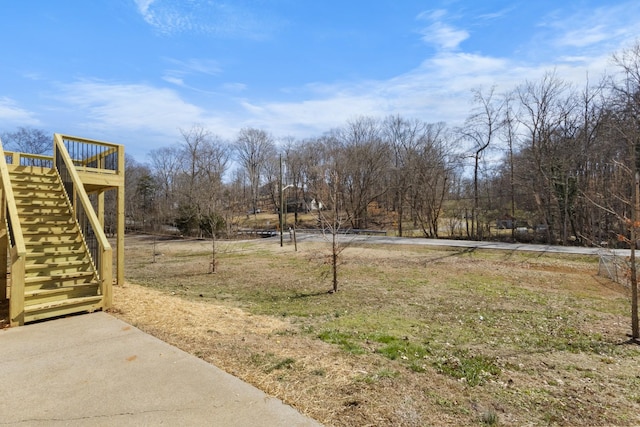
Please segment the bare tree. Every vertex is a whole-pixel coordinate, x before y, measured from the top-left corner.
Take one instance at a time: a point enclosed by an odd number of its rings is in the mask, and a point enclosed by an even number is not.
[[[424,236],[438,238],[439,221],[445,199],[448,195],[455,168],[450,155],[446,134],[446,125],[442,122],[432,124],[427,124],[423,133],[419,138],[417,145],[409,157],[408,170],[412,178],[410,185],[410,194],[413,211]]]
[[[599,244],[604,240],[608,240],[607,233],[609,214],[591,203],[598,198],[598,193],[602,194],[600,181],[607,169],[604,165],[608,164],[612,158],[608,151],[616,144],[606,144],[602,137],[604,131],[605,115],[604,100],[605,80],[593,86],[588,82],[579,96],[579,133],[577,137],[581,146],[580,154],[581,158],[575,173],[579,186],[580,195],[573,220],[577,222],[574,233],[580,243]],[[605,204],[600,199],[596,201],[601,205]]]
[[[504,96],[503,103],[504,106],[502,128],[507,147],[508,179],[509,187],[509,197],[511,222],[511,238],[515,240],[516,227],[517,223],[516,218],[516,205],[515,176],[514,153],[514,147],[517,137],[516,130],[516,126],[512,103],[513,99],[513,93],[508,93]]]
[[[472,113],[466,120],[464,125],[459,131],[463,138],[472,143],[472,156],[474,161],[473,184],[473,206],[471,214],[472,220],[471,234],[473,238],[482,239],[482,228],[480,224],[479,213],[479,174],[481,161],[486,151],[489,147],[503,123],[501,120],[502,111],[504,107],[504,101],[494,99],[494,94],[495,88],[492,87],[487,94],[483,94],[482,89],[473,89],[473,95],[475,107]]]
[[[627,145],[629,153],[627,165],[625,169],[629,171],[631,192],[628,197],[630,216],[625,222],[629,230],[629,244],[631,251],[629,262],[630,270],[631,300],[631,339],[637,343],[640,339],[640,330],[638,310],[638,284],[636,258],[636,248],[638,243],[640,224],[640,41],[637,41],[633,46],[613,56],[613,61],[621,73],[619,80],[613,83],[613,94],[616,102],[617,124],[615,129],[622,140]]]
[[[261,177],[268,159],[275,157],[275,145],[271,136],[263,130],[252,128],[243,128],[239,133],[234,146],[237,158],[242,167],[246,170],[250,184],[251,194],[251,209],[254,214],[257,213],[259,190],[261,182]]]
[[[125,187],[125,214],[129,222],[130,227],[144,231],[151,223],[150,219],[154,212],[156,186],[151,171],[148,166],[138,162],[132,157],[126,154],[125,159],[125,172],[127,179],[127,184]],[[107,209],[106,213],[109,224],[115,224],[115,217],[112,209]]]
[[[183,233],[191,233],[196,232],[200,236],[211,233],[213,229],[212,218],[217,217],[217,207],[223,195],[222,186],[222,180],[228,166],[230,155],[229,145],[217,135],[199,125],[195,125],[187,130],[180,130],[183,139],[176,152],[179,160],[179,168],[171,183],[176,188],[180,188],[176,224]]]
[[[540,82],[527,82],[518,88],[516,92],[521,106],[521,113],[517,119],[527,133],[523,137],[527,145],[523,149],[529,162],[525,170],[526,176],[521,177],[522,181],[527,183],[527,190],[533,194],[537,210],[544,225],[544,231],[548,242],[554,242],[554,233],[555,219],[558,214],[557,205],[554,201],[554,176],[557,172],[557,155],[567,149],[558,145],[565,141],[560,136],[567,118],[575,106],[575,99],[570,92],[570,85],[558,78],[554,71],[544,75]]]
[[[177,184],[179,180],[179,173],[181,170],[181,156],[180,147],[176,146],[169,146],[155,149],[149,153],[154,179],[157,185],[158,197],[157,201],[159,212],[159,217],[160,225],[174,225],[176,217],[175,207],[177,203],[179,191]]]
[[[323,188],[317,187],[312,190],[316,195],[318,201],[328,209],[318,208],[318,217],[324,238],[330,242],[329,264],[331,268],[332,286],[330,293],[338,292],[339,277],[338,273],[341,260],[341,255],[349,243],[340,240],[340,235],[347,231],[352,220],[342,205],[344,199],[341,195],[343,179],[339,176],[340,172],[338,164],[341,160],[342,153],[339,146],[334,139],[330,138],[324,141],[323,153],[325,157],[324,164],[326,168],[323,174],[326,180],[314,182]],[[325,199],[319,196],[324,195]]]
[[[345,127],[337,130],[335,139],[340,145],[341,155],[337,157],[336,169],[341,180],[340,186],[343,192],[344,202],[344,208],[352,223],[353,228],[366,228],[368,224],[368,205],[387,192],[387,187],[383,184],[385,175],[388,171],[389,159],[389,152],[388,147],[382,139],[380,126],[375,119],[368,117],[361,117],[356,119],[349,121]]]
[[[49,136],[43,130],[30,127],[18,127],[16,131],[3,134],[2,139],[7,149],[32,154],[51,154],[53,149],[53,139]]]
[[[400,238],[403,234],[404,207],[407,202],[407,198],[411,185],[413,185],[414,170],[410,169],[414,157],[419,150],[419,146],[424,139],[426,131],[428,132],[426,124],[417,120],[407,120],[398,115],[387,117],[383,124],[382,133],[387,143],[392,148],[391,171],[391,190],[394,192],[393,209],[397,214],[397,232]]]

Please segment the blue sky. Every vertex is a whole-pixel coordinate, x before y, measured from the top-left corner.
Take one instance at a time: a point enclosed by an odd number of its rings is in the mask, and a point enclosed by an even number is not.
[[[445,121],[453,126],[461,123],[470,111],[471,89],[496,87],[505,91],[554,69],[560,77],[582,86],[587,76],[595,81],[609,68],[611,55],[640,38],[640,3],[636,0],[515,1],[439,0],[340,1],[328,0],[90,0],[0,0],[0,134],[23,126],[125,144],[127,152],[143,162],[149,150],[181,141],[179,130],[198,124],[231,141],[243,126],[262,128],[277,138],[290,136],[301,138],[317,136],[360,115],[383,117],[392,113],[429,122]]]

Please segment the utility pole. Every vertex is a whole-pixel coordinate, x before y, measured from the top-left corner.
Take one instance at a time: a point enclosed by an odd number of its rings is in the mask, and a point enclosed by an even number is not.
[[[283,182],[283,171],[282,154],[280,154],[279,159],[279,186],[280,208],[279,217],[280,239],[280,247],[283,247],[283,232],[284,222],[283,218],[284,212],[284,204],[283,195],[284,191]]]

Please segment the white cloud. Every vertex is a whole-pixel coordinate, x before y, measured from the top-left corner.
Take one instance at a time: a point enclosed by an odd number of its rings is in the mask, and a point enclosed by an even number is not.
[[[0,126],[7,127],[30,125],[28,126],[39,126],[40,122],[34,115],[34,114],[23,108],[19,107],[15,101],[7,97],[0,97]]]
[[[607,50],[611,53],[639,36],[637,21],[640,17],[640,4],[635,0],[592,9],[588,8],[582,8],[572,11],[568,9],[562,14],[557,13],[542,17],[539,26],[542,30],[542,36],[547,48],[552,46],[558,49],[570,49],[574,51],[569,54],[573,56],[587,52]]]
[[[138,7],[139,12],[144,16],[148,15],[148,10],[150,6],[155,0],[134,0],[136,4]]]
[[[429,21],[429,25],[421,30],[422,40],[427,43],[434,45],[440,50],[453,50],[458,49],[460,44],[469,37],[469,33],[465,30],[456,28],[443,21],[448,13],[442,9],[429,12],[424,12],[419,15],[417,19]]]
[[[495,20],[502,18],[510,13],[515,9],[516,9],[516,6],[510,6],[510,7],[502,9],[496,12],[493,12],[480,15],[476,18],[486,21],[490,21]]]
[[[579,48],[589,46],[609,39],[611,35],[608,32],[606,27],[602,25],[597,25],[594,27],[588,28],[584,28],[568,31],[561,36],[557,42],[559,46],[573,47],[577,47]]]
[[[199,120],[204,114],[202,109],[184,101],[174,91],[140,84],[115,84],[98,81],[82,81],[64,85],[60,101],[69,105],[73,108],[83,110],[87,121],[81,125],[89,129],[106,129],[111,127],[126,130],[152,130],[172,133],[180,126]]]
[[[587,76],[587,68],[584,62],[556,64],[552,61],[533,64],[520,63],[513,60],[460,52],[441,52],[411,71],[387,80],[340,84],[313,83],[299,91],[307,94],[305,100],[288,102],[257,102],[246,99],[241,101],[246,113],[246,123],[267,129],[275,134],[303,137],[318,135],[330,129],[343,124],[350,118],[360,114],[381,118],[391,114],[399,114],[408,118],[416,118],[428,122],[444,121],[453,126],[460,125],[471,110],[472,89],[488,89],[495,86],[498,93],[510,91],[527,80],[534,81],[542,77],[544,73],[555,69],[558,76],[579,85],[585,83]],[[600,77],[604,62],[598,57],[588,62],[592,69],[591,82]]]
[[[238,117],[231,117],[228,113],[209,110],[187,102],[174,90],[142,84],[122,84],[90,80],[86,80],[63,85],[57,99],[58,104],[66,115],[60,122],[57,129],[64,128],[64,132],[126,145],[127,152],[142,160],[151,149],[168,145],[180,140],[179,129],[188,129],[196,123],[201,124],[222,137],[230,139],[235,137],[240,126]],[[74,111],[82,111],[81,115],[75,116]]]
[[[278,23],[277,19],[270,18],[268,13],[261,10],[261,14],[248,8],[233,3],[211,0],[172,1],[168,0],[135,0],[139,12],[145,21],[160,33],[167,35],[186,32],[212,35],[222,37],[262,38],[269,34]]]
[[[162,77],[162,79],[168,82],[177,86],[185,86],[184,80],[181,78],[167,74]]]
[[[190,88],[185,81],[185,78],[191,75],[195,74],[216,75],[220,73],[221,69],[217,62],[213,60],[193,59],[186,60],[168,59],[166,60],[177,67],[175,68],[166,70],[163,77],[164,80],[170,83],[181,87]]]
[[[179,72],[186,74],[189,73],[196,73],[210,75],[216,75],[220,74],[222,70],[217,60],[192,58],[187,60],[182,60],[167,58],[167,61],[176,66]]]
[[[247,89],[247,85],[243,83],[235,82],[227,82],[229,83],[224,83],[221,87],[222,90],[229,92],[242,92],[246,90]]]

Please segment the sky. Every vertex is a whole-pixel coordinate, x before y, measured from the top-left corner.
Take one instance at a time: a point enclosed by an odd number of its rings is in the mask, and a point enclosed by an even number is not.
[[[267,130],[275,139],[316,137],[359,116],[383,117],[393,115],[430,122],[444,121],[451,126],[460,125],[471,111],[473,89],[506,91],[555,70],[557,76],[580,87],[612,70],[611,56],[640,39],[640,3],[636,0],[538,0],[534,1],[460,0],[83,0],[0,0],[0,134],[24,127],[117,143],[141,163],[147,161],[150,150],[181,142],[180,131],[199,125],[232,142],[242,128],[251,127]]]

